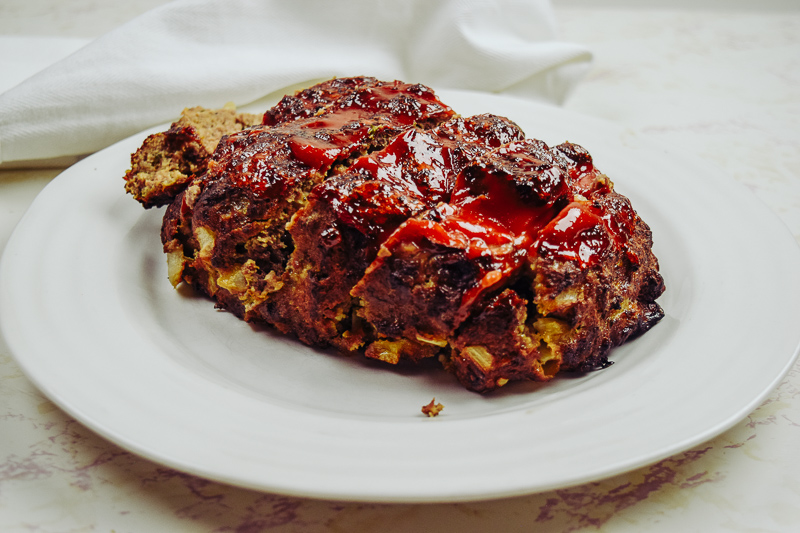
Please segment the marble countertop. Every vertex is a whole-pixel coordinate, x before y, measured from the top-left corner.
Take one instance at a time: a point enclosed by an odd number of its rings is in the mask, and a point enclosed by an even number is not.
[[[552,532],[597,531],[627,532],[722,531],[788,532],[800,530],[800,367],[796,365],[768,398],[741,422],[714,439],[645,468],[589,484],[526,496],[486,502],[420,505],[348,503],[304,499],[240,489],[188,475],[148,461],[115,446],[73,420],[41,394],[23,374],[0,337],[0,532],[188,531],[255,533],[266,531],[291,532],[533,531]],[[596,57],[592,69],[565,104],[567,109],[615,122],[648,139],[710,162],[745,186],[781,219],[800,243],[800,5],[790,2],[682,2],[666,8],[670,2],[565,1],[554,3],[563,39],[588,45]],[[107,1],[4,0],[0,7],[0,36],[19,35],[73,38],[75,46],[158,4],[159,0]],[[0,250],[32,199],[62,168],[0,169]]]

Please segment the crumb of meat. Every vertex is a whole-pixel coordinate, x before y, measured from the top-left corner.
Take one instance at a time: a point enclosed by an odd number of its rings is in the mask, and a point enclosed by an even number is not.
[[[435,396],[431,401],[431,402],[426,405],[422,407],[421,412],[429,417],[434,417],[438,416],[441,411],[443,410],[444,406],[440,403],[436,403]]]

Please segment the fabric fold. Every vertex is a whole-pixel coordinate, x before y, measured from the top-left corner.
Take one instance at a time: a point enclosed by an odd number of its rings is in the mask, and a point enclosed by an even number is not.
[[[174,120],[183,108],[198,105],[217,108],[230,101],[241,107],[282,89],[335,76],[365,75],[423,83],[434,88],[451,88],[510,94],[560,104],[587,69],[592,56],[583,46],[557,41],[553,12],[548,0],[178,0],[153,10],[108,33],[0,95],[0,162],[42,159],[90,153],[154,125]]]

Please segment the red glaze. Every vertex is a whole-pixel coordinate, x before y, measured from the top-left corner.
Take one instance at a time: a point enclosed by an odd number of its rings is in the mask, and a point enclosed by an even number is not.
[[[507,145],[493,152],[488,164],[480,163],[468,168],[459,177],[450,203],[457,207],[457,217],[475,224],[497,225],[516,237],[520,245],[526,248],[541,227],[545,225],[558,210],[552,207],[558,202],[563,203],[569,194],[565,175],[560,168],[538,158],[536,152],[539,147],[532,140]]]
[[[209,165],[212,179],[227,174],[233,186],[250,190],[260,196],[275,196],[284,192],[288,184],[309,178],[315,173],[325,174],[336,162],[345,160],[361,149],[374,129],[387,128],[391,131],[403,131],[418,122],[439,122],[453,115],[453,111],[438,100],[431,90],[424,86],[394,82],[359,88],[317,112],[316,116],[302,118],[273,127],[265,126],[250,128],[224,138]]]
[[[337,215],[339,221],[358,230],[379,243],[408,218],[441,202],[449,201],[456,177],[464,167],[492,148],[524,137],[518,127],[505,119],[487,114],[465,119],[454,119],[432,130],[410,129],[398,136],[384,149],[356,160],[345,175],[322,184],[313,191],[312,198],[327,203]]]
[[[614,188],[608,178],[597,170],[589,153],[581,146],[570,143],[562,143],[551,151],[561,166],[567,170],[569,178],[568,183],[576,201],[568,206],[543,230],[537,240],[536,247],[540,256],[576,262],[583,268],[588,268],[596,264],[610,250],[618,250],[625,246],[633,232],[638,217],[626,198],[610,194]],[[638,263],[638,257],[629,249],[625,254],[633,263]]]
[[[262,121],[263,125],[272,126],[314,115],[317,111],[348,94],[352,93],[360,88],[382,84],[377,79],[369,77],[352,77],[350,78],[336,78],[303,90],[293,95],[287,95],[276,105],[265,113]]]
[[[429,203],[444,200],[452,188],[453,166],[451,159],[451,150],[440,143],[438,137],[432,132],[412,129],[395,138],[384,150],[358,159],[351,168],[353,172],[368,176],[372,179],[390,184],[406,194],[428,199]],[[427,183],[413,179],[424,172]]]
[[[541,256],[553,256],[561,260],[575,261],[583,268],[596,264],[612,244],[602,219],[600,210],[585,203],[575,202],[566,207],[541,233],[538,244],[538,250]]]
[[[509,144],[494,151],[482,161],[466,169],[459,175],[449,204],[442,204],[428,214],[424,220],[412,219],[404,223],[384,244],[391,251],[395,245],[412,243],[419,245],[424,239],[434,244],[464,250],[465,255],[481,268],[478,284],[463,295],[462,306],[468,306],[487,289],[506,279],[523,264],[525,258],[536,241],[540,230],[552,219],[571,198],[566,176],[561,168],[539,158],[543,144],[536,141],[525,141]]]
[[[453,111],[439,100],[430,88],[420,84],[407,84],[397,81],[391,83],[381,84],[363,88],[337,102],[334,106],[343,109],[357,109],[368,112],[391,116],[400,123],[410,126],[424,117],[436,117],[446,119],[454,115]]]
[[[595,195],[604,195],[609,193],[612,189],[607,178],[596,169],[591,156],[583,147],[570,143],[564,143],[553,148],[552,153],[561,166],[568,171],[570,188],[574,194],[589,198]]]
[[[598,203],[574,202],[565,207],[542,231],[536,243],[539,255],[565,261],[573,261],[579,264],[581,268],[588,268],[598,263],[608,251],[621,249],[627,242],[634,229],[636,215],[627,202],[620,202],[616,209],[603,209]],[[632,252],[628,252],[627,257],[635,263],[638,259]]]
[[[288,142],[289,147],[295,157],[310,168],[316,171],[325,171],[336,161],[344,157],[348,150],[359,145],[369,134],[370,126],[369,119],[375,113],[357,109],[346,109],[324,116],[304,121],[302,132],[289,137]]]
[[[406,192],[402,187],[385,181],[369,180],[354,184],[333,179],[315,188],[312,194],[317,201],[325,202],[336,215],[339,222],[356,229],[379,245],[387,235],[408,218],[430,207],[424,198]]]

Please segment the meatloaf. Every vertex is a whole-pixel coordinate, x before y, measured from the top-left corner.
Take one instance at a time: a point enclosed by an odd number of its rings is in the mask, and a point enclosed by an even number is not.
[[[133,157],[125,188],[146,207],[166,205],[161,234],[171,284],[188,283],[245,321],[267,323],[311,346],[333,346],[393,365],[435,358],[469,390],[486,393],[515,380],[547,381],[562,371],[586,371],[606,366],[609,351],[652,327],[664,314],[656,300],[664,290],[649,228],[582,146],[567,142],[553,147],[527,136],[510,119],[488,114],[462,118],[424,85],[356,77],[330,80],[287,96],[257,120],[229,109],[189,111],[166,132],[148,138]]]

